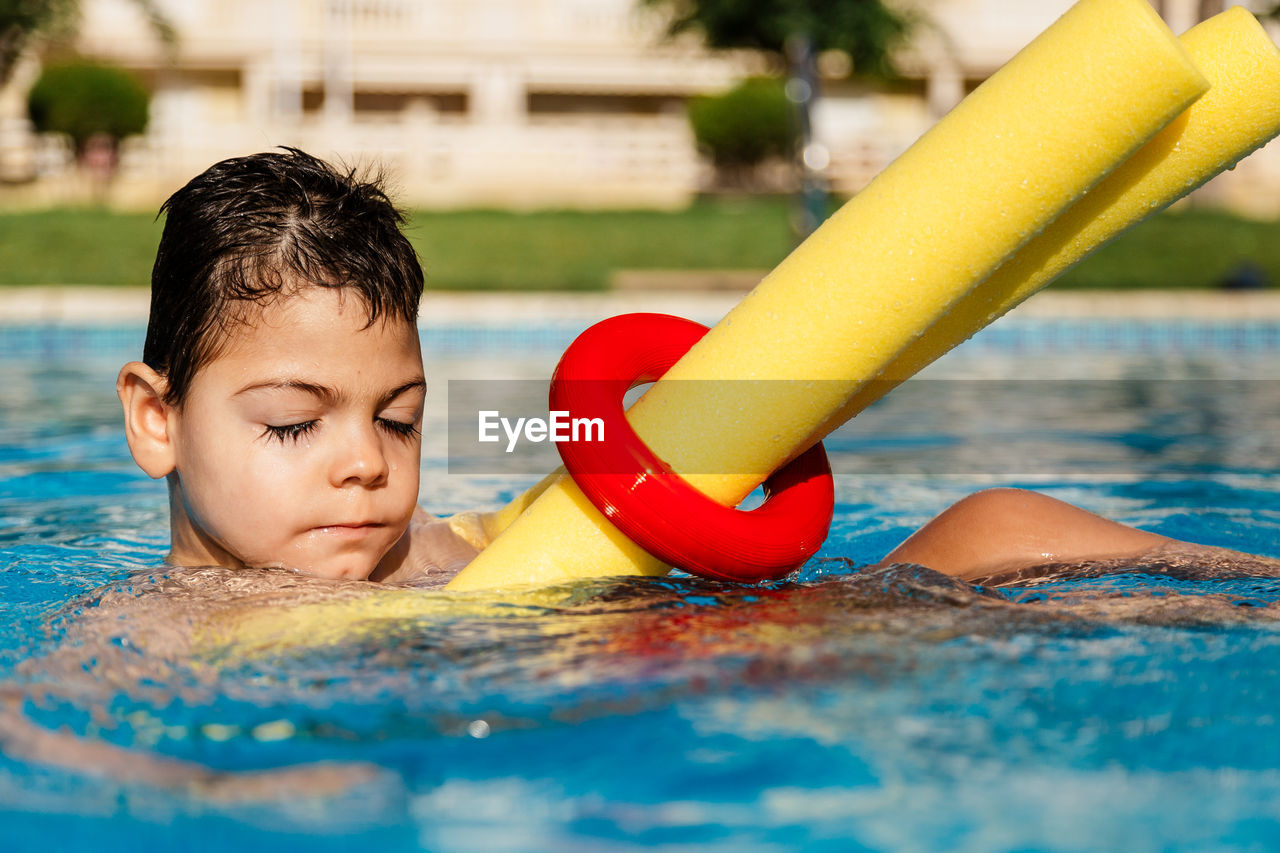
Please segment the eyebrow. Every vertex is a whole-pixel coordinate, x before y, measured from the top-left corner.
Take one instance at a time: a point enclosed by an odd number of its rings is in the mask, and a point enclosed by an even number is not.
[[[284,379],[272,379],[253,383],[238,390],[233,396],[237,396],[257,390],[298,390],[316,397],[328,404],[336,403],[342,395],[333,388],[304,380],[283,378]],[[426,379],[415,379],[396,387],[382,397],[379,402],[386,403],[409,391],[416,389],[426,390]]]

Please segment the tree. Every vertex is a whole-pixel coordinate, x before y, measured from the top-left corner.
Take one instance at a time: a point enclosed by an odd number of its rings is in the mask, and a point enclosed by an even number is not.
[[[689,32],[699,33],[709,48],[753,48],[781,56],[786,54],[788,41],[797,36],[807,37],[816,51],[838,50],[850,56],[852,74],[884,77],[893,75],[892,51],[906,39],[913,22],[910,17],[878,0],[643,0],[649,6],[666,7],[672,14],[668,28],[671,35]]]
[[[744,183],[758,164],[771,157],[789,157],[796,146],[796,129],[792,106],[785,93],[783,83],[774,78],[749,78],[722,95],[701,96],[691,99],[688,108],[689,119],[699,147],[709,153],[718,170],[723,174],[736,176],[736,183]]]
[[[640,0],[647,6],[664,8],[670,15],[668,31],[673,35],[689,32],[698,33],[710,49],[746,48],[760,50],[782,59],[789,70],[787,94],[796,105],[799,136],[797,155],[804,183],[801,236],[806,236],[824,218],[826,203],[820,173],[824,153],[814,148],[810,127],[810,110],[818,92],[817,55],[823,51],[838,50],[848,57],[849,74],[881,78],[893,76],[892,51],[906,40],[916,21],[882,0]]]
[[[64,133],[72,139],[77,155],[85,166],[92,159],[96,159],[95,167],[108,179],[114,171],[116,150],[122,138],[145,131],[148,120],[149,94],[138,79],[123,68],[84,60],[75,60],[46,66],[28,96],[28,111],[33,124],[38,131]]]
[[[0,87],[8,80],[14,66],[34,34],[47,31],[57,23],[67,21],[74,4],[68,0],[0,0]]]
[[[79,0],[0,0],[0,87],[6,83],[23,51],[38,37],[52,35],[67,35],[74,31],[79,18]],[[154,31],[166,45],[172,46],[176,40],[175,29],[160,9],[157,0],[131,0],[148,19]]]

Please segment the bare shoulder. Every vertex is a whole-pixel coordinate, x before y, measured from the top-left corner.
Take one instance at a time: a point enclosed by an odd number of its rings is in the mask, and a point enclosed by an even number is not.
[[[408,585],[422,589],[440,589],[477,556],[490,540],[485,513],[465,512],[442,518],[433,516],[418,508],[402,541],[402,546],[370,579],[377,582],[398,585]]]

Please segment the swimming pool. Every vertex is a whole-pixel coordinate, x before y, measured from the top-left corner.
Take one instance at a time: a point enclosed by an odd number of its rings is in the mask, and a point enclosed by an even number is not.
[[[439,850],[709,849],[720,850],[1268,849],[1280,828],[1280,579],[1219,573],[1205,578],[1119,573],[988,591],[912,568],[859,572],[947,504],[980,487],[1024,485],[1168,535],[1280,557],[1280,323],[1025,321],[999,323],[831,438],[838,502],[833,532],[821,555],[790,582],[746,590],[687,579],[599,581],[561,588],[545,602],[388,621],[346,643],[275,649],[249,659],[143,660],[114,632],[76,633],[95,614],[93,591],[107,584],[126,597],[153,582],[134,574],[159,565],[167,546],[164,489],[135,471],[119,434],[114,371],[140,348],[141,328],[38,326],[0,330],[0,698],[11,711],[0,720],[0,820],[9,850],[74,844],[99,849],[347,849],[359,844]],[[469,327],[424,330],[435,426],[443,425],[442,378],[543,376],[579,326],[552,323],[533,328]],[[432,512],[498,505],[530,484],[529,476],[449,474],[443,428],[428,427],[422,502]],[[198,778],[137,770],[158,755],[214,768]],[[31,755],[35,730],[67,735]]]

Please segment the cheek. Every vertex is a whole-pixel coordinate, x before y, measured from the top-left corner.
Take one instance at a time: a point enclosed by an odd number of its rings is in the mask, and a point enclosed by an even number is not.
[[[417,469],[421,461],[421,446],[420,441],[409,441],[399,440],[394,443],[389,443],[386,447],[387,458],[392,462],[401,473],[410,472]]]
[[[408,499],[416,505],[419,486],[421,463],[421,453],[420,444],[414,443],[397,450],[389,454],[389,460],[392,472],[392,476],[397,485],[397,492],[409,495]]]
[[[230,430],[207,441],[198,441],[180,469],[185,497],[190,511],[199,523],[220,536],[267,535],[280,532],[291,512],[305,505],[304,498],[313,491],[304,487],[305,473],[301,453],[290,454],[281,448],[261,441],[229,440]]]

